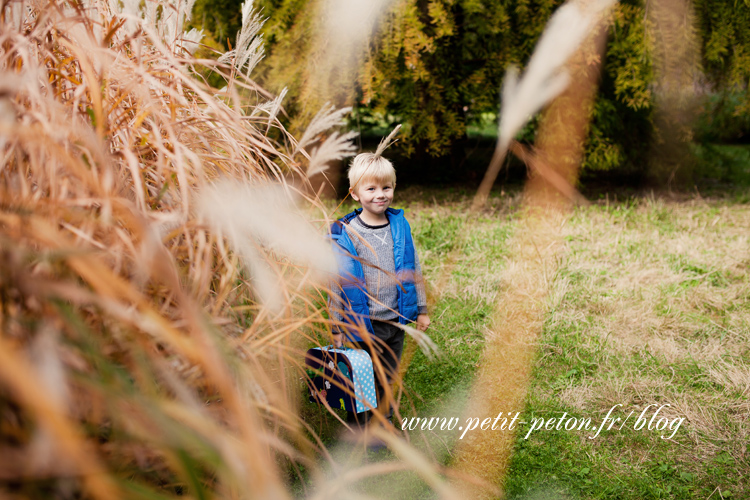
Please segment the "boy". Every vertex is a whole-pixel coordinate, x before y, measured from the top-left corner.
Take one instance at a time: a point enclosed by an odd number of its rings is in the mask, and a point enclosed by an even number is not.
[[[329,305],[331,316],[338,324],[334,328],[334,344],[342,345],[344,332],[349,340],[372,355],[375,350],[386,375],[386,380],[382,380],[376,367],[376,385],[380,407],[384,403],[385,387],[396,377],[404,342],[404,330],[390,323],[416,323],[417,330],[426,331],[430,324],[421,272],[409,225],[401,210],[390,209],[396,182],[395,170],[390,161],[376,154],[363,153],[355,156],[348,173],[351,197],[363,207],[345,216],[331,226],[331,233],[339,266],[339,282],[332,287],[333,292]],[[386,419],[392,417],[392,408],[385,412]],[[356,421],[356,415],[349,414],[349,421]]]

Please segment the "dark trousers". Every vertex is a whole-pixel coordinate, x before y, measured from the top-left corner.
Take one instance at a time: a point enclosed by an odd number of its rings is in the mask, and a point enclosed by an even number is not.
[[[392,408],[383,409],[383,405],[391,403],[385,401],[385,388],[398,376],[400,359],[402,354],[405,336],[404,330],[391,324],[376,320],[372,320],[373,330],[373,335],[369,344],[364,341],[354,343],[355,347],[367,351],[373,360],[373,365],[378,403],[378,407],[388,419],[392,414]],[[364,423],[369,420],[371,411],[358,414],[348,413],[347,417],[348,422]],[[376,358],[380,361],[385,376],[378,370]],[[398,319],[394,317],[393,322],[397,323]]]

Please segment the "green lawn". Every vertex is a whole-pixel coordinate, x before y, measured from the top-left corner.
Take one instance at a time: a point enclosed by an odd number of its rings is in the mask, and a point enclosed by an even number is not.
[[[633,421],[588,440],[586,432],[536,432],[528,440],[518,439],[506,487],[511,498],[522,498],[536,490],[563,490],[572,498],[709,498],[748,498],[750,492],[749,424],[750,402],[750,284],[747,273],[750,262],[750,206],[694,199],[682,203],[642,199],[616,205],[599,205],[576,211],[566,227],[567,252],[554,280],[525,414],[592,416],[600,420],[613,405],[622,404],[615,413],[623,418],[635,409],[634,421],[648,404],[665,405],[659,416],[675,423],[684,418],[673,439],[662,439],[663,430],[634,429]],[[656,407],[646,410],[649,421]]]

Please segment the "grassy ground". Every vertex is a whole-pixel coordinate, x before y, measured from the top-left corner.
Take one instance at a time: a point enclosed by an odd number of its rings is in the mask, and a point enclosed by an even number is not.
[[[747,498],[750,494],[748,445],[750,401],[750,289],[748,281],[750,206],[694,199],[682,203],[642,199],[615,205],[598,205],[575,212],[564,233],[569,248],[555,278],[525,415],[559,416],[563,412],[600,422],[609,409],[621,403],[613,415],[624,419],[633,410],[637,411],[620,431],[618,425],[592,439],[580,432],[539,432],[517,442],[514,459],[506,485],[510,497],[521,497],[538,488],[561,489],[573,498],[709,498]],[[637,418],[648,404],[666,405],[654,422],[663,416],[676,426],[679,418],[685,418],[672,440],[661,438],[665,431],[635,429]],[[651,407],[646,414],[650,421],[657,407]]]
[[[603,201],[575,211],[563,227],[564,245],[555,275],[550,277],[550,291],[525,408],[506,408],[513,416],[518,411],[513,459],[503,486],[509,498],[709,498],[747,498],[750,494],[750,458],[746,450],[750,437],[750,279],[746,276],[750,257],[750,207],[735,201],[695,199],[675,201],[645,197],[614,203]],[[495,307],[503,307],[503,274],[512,256],[508,244],[517,227],[517,197],[506,195],[492,199],[492,209],[479,217],[468,215],[469,192],[408,190],[400,192],[398,206],[406,206],[431,290],[432,337],[444,354],[432,362],[416,351],[407,369],[402,409],[406,417],[461,417]],[[450,465],[459,430],[406,432],[417,447],[440,462]],[[403,473],[386,480],[364,484],[369,492],[401,491],[400,498],[430,497],[425,488]],[[528,431],[538,419],[562,418],[567,418],[557,429]],[[591,430],[563,429],[589,418]],[[608,413],[612,420],[591,440]]]

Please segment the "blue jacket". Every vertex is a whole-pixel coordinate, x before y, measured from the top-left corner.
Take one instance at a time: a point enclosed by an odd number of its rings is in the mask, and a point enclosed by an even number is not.
[[[350,325],[365,326],[369,332],[373,334],[373,327],[370,319],[363,266],[357,258],[357,252],[344,227],[363,210],[358,209],[341,218],[331,226],[331,237],[334,242],[333,248],[338,263],[339,283],[338,291],[340,300],[331,300],[331,306],[341,310],[344,322]],[[403,214],[403,210],[388,208],[385,213],[390,225],[394,247],[394,260],[397,277],[401,283],[397,290],[398,301],[399,323],[404,324],[415,322],[419,312],[417,291],[415,283],[415,251],[409,224]],[[362,341],[355,328],[348,328],[348,337],[354,341]]]

